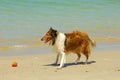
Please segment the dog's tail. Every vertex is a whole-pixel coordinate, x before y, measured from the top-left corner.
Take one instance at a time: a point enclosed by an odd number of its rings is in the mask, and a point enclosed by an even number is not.
[[[90,41],[92,48],[95,48],[96,46],[96,41],[91,38],[90,37]]]

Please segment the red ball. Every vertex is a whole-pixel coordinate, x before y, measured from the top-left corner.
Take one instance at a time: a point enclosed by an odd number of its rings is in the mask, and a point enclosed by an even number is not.
[[[16,62],[12,62],[12,67],[17,67],[18,65],[18,63]]]

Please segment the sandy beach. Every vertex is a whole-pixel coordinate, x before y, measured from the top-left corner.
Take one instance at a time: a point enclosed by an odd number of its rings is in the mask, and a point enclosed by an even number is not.
[[[75,58],[76,60],[76,55],[73,54],[67,55],[67,60],[66,67],[63,68],[59,70],[57,70],[57,68],[58,66],[51,65],[54,61],[56,55],[54,53],[48,54],[35,55],[17,56],[6,56],[0,57],[0,80],[89,80],[120,80],[120,62],[119,64],[120,59],[119,58],[120,54],[120,50],[110,50],[94,51],[94,49],[91,55],[89,60],[89,64],[87,65],[84,64],[85,58],[82,54],[81,61],[76,65],[74,64]],[[15,60],[18,64],[18,67],[11,67],[12,62],[14,62]]]
[[[0,0],[0,80],[120,80],[120,0]],[[41,37],[48,31],[50,27],[51,27],[63,33],[67,33],[78,30],[82,32],[86,32],[91,38],[95,40],[97,44],[96,48],[92,50],[91,55],[89,59],[88,65],[85,65],[85,58],[83,54],[80,61],[76,66],[74,63],[77,57],[75,54],[67,55],[67,62],[64,68],[58,70],[57,67],[60,65],[51,65],[55,62],[56,54],[50,49],[49,45],[45,45],[41,41]],[[16,67],[12,67],[12,62],[17,62],[18,66]]]

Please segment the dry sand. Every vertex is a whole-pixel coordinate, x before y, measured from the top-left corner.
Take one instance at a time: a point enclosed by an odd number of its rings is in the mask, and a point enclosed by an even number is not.
[[[102,51],[93,51],[91,55],[89,60],[89,64],[87,65],[84,64],[85,58],[82,54],[81,61],[78,65],[73,64],[76,58],[76,55],[73,54],[67,55],[67,60],[66,67],[63,68],[59,70],[56,69],[58,66],[51,65],[52,62],[54,62],[56,54],[43,54],[39,55],[19,56],[11,56],[13,57],[8,56],[4,57],[0,57],[0,80],[120,80],[120,50],[106,50]],[[18,67],[11,67],[12,62],[14,62],[14,61],[18,62]]]

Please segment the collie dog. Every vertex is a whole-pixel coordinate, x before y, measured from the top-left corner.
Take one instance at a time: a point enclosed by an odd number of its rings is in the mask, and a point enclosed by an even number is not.
[[[83,53],[85,55],[86,59],[86,63],[88,63],[88,59],[91,52],[92,48],[96,46],[96,45],[95,41],[90,38],[87,34],[79,31],[74,31],[71,33],[62,33],[54,29],[50,28],[48,32],[41,38],[41,41],[44,41],[45,43],[49,42],[50,45],[54,47],[53,48],[57,53],[57,55],[55,63],[56,65],[58,62],[59,57],[61,54],[61,58],[60,65],[58,68],[62,68],[63,67],[65,62],[66,62],[66,54],[73,53],[77,54],[78,58],[76,59],[75,63],[78,63],[79,59],[80,61],[81,53]]]

